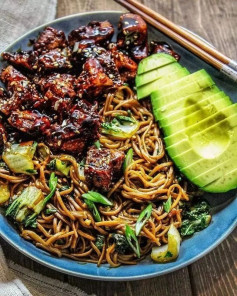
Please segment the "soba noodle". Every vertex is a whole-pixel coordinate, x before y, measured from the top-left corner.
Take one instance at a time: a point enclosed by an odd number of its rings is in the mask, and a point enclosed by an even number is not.
[[[56,209],[55,213],[47,215],[44,210],[37,220],[37,227],[26,229],[23,225],[19,226],[22,237],[33,242],[37,246],[60,257],[65,256],[75,260],[100,264],[107,263],[114,267],[124,264],[134,264],[150,253],[153,246],[158,246],[167,243],[167,233],[172,222],[177,227],[181,226],[182,219],[178,201],[189,199],[185,188],[181,187],[176,179],[172,162],[167,158],[160,132],[151,112],[148,101],[138,102],[131,89],[124,85],[114,92],[107,95],[105,103],[99,112],[104,121],[109,121],[118,114],[127,116],[132,115],[139,123],[139,130],[132,138],[124,140],[117,140],[105,135],[100,136],[100,143],[102,147],[121,150],[126,152],[129,148],[133,148],[134,154],[133,161],[126,169],[123,176],[116,182],[106,196],[113,201],[113,206],[100,206],[98,209],[102,218],[102,222],[96,222],[83,199],[82,194],[94,188],[88,188],[82,169],[74,157],[67,155],[55,155],[49,152],[45,158],[39,153],[40,149],[50,150],[42,143],[38,144],[38,151],[34,158],[34,165],[39,174],[30,176],[10,174],[7,170],[0,169],[0,183],[9,183],[12,197],[22,191],[25,186],[33,185],[42,190],[45,194],[49,193],[48,181],[51,172],[47,166],[52,159],[58,158],[71,164],[70,174],[68,178],[56,170],[58,183],[56,192],[46,207],[50,209]],[[147,206],[148,202],[152,204],[152,213],[150,218],[143,228],[138,238],[142,256],[138,259],[132,250],[123,254],[118,254],[112,235],[114,233],[124,234],[125,225],[127,224],[134,229],[138,217],[142,210]],[[98,234],[105,236],[103,248],[99,249],[95,243]],[[168,214],[163,207],[163,203],[171,196],[171,210]]]

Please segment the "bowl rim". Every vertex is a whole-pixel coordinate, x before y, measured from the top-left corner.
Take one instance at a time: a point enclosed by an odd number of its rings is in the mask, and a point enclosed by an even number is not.
[[[131,281],[152,278],[158,276],[167,274],[176,271],[189,265],[200,259],[215,248],[234,230],[237,225],[237,215],[236,217],[228,228],[214,243],[204,250],[197,255],[184,262],[179,264],[176,266],[170,267],[165,270],[157,271],[141,275],[123,276],[109,276],[109,277],[97,275],[91,275],[83,273],[76,271],[69,270],[52,264],[43,259],[41,259],[35,255],[31,254],[31,252],[25,249],[21,249],[21,246],[15,245],[13,239],[9,238],[0,227],[0,236],[8,243],[21,253],[33,260],[39,263],[56,271],[60,272],[77,277],[96,280],[111,281]],[[8,48],[12,47],[18,42],[25,38],[29,35],[46,27],[46,26],[50,26],[62,21],[67,20],[84,15],[92,15],[106,13],[114,14],[118,15],[125,12],[124,11],[114,10],[108,10],[104,11],[98,10],[100,11],[95,11],[78,13],[61,17],[38,26],[28,31],[22,35],[3,50],[8,51]],[[194,34],[198,37],[205,41],[203,38],[189,30],[185,29]],[[3,219],[2,215],[0,212],[0,226]],[[233,200],[231,203],[235,201]]]

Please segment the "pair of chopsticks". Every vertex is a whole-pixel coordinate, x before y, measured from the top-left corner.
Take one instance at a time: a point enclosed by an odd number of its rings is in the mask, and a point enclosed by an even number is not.
[[[237,62],[227,57],[206,43],[190,33],[180,27],[174,23],[158,13],[153,11],[149,8],[135,0],[114,0],[126,8],[130,11],[139,15],[147,22],[159,30],[196,55],[222,72],[228,76],[237,83]]]

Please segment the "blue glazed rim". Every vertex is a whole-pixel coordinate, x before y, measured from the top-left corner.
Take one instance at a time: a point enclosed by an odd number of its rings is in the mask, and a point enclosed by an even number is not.
[[[111,268],[106,264],[98,268],[95,264],[89,263],[84,264],[65,258],[58,258],[36,247],[31,243],[23,239],[12,225],[8,222],[4,216],[0,212],[0,236],[21,253],[41,264],[60,272],[79,277],[97,280],[109,281],[136,280],[144,279],[166,274],[182,268],[196,261],[208,253],[216,247],[233,231],[237,224],[237,217],[236,213],[237,205],[237,199],[232,196],[232,199],[224,209],[214,214],[212,223],[209,227],[182,243],[180,254],[176,261],[164,264],[155,264],[148,257],[137,265],[131,266],[121,266],[117,268]],[[117,19],[122,12],[118,11],[97,11],[95,12],[83,13],[67,16],[42,25],[30,31],[19,38],[5,50],[11,49],[21,41],[28,41],[29,36],[41,30],[48,25],[56,25],[67,22],[69,23],[80,18],[84,18],[88,20],[88,16],[92,21],[94,18],[109,19]],[[214,77],[221,83],[221,77],[211,68],[196,58],[191,59],[197,59],[200,67],[208,68],[209,71],[213,72]],[[189,54],[184,49],[184,56]],[[190,67],[196,68],[191,63]],[[171,45],[174,42],[170,41]]]

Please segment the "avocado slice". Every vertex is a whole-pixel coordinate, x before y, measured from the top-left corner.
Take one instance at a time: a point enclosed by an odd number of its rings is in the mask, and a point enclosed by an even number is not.
[[[171,135],[164,138],[165,144],[166,142],[166,147],[168,147],[186,138],[187,139],[192,135],[201,131],[205,129],[234,114],[236,114],[237,110],[237,103],[231,105],[216,113],[204,119],[199,122],[181,130],[176,133],[172,134]],[[168,130],[165,133],[170,134]]]
[[[157,113],[156,114],[159,120],[159,124],[162,125],[163,123],[163,119],[166,118],[176,112],[181,110],[185,107],[189,105],[189,103],[202,101],[203,100],[214,95],[219,93],[220,91],[216,86],[212,86],[197,92],[192,93],[188,95],[179,97],[176,100],[174,95],[173,97],[173,101],[163,106],[162,104],[160,107],[160,101],[158,100],[156,104],[156,107],[152,110]]]
[[[191,181],[205,191],[216,193],[226,192],[237,187],[237,181],[236,168],[234,164],[232,163],[235,162],[235,164],[237,160],[236,156],[234,159],[229,159],[221,163],[215,167],[197,176],[193,179]],[[227,179],[228,183],[225,183],[222,187],[218,186],[216,189],[214,183],[222,180],[223,182],[225,175],[230,172],[235,173],[232,177]],[[211,185],[212,183],[212,186],[208,186]],[[204,184],[206,185],[201,185]]]
[[[237,185],[237,168],[236,168],[212,182],[202,188],[203,190],[209,192],[213,192],[217,193],[226,192],[233,189],[236,189]]]
[[[182,66],[177,62],[173,62],[173,63],[157,68],[148,72],[146,72],[136,76],[135,80],[136,84],[136,87],[139,87],[146,84],[158,79],[162,78],[171,73],[177,71],[177,70],[182,68]]]
[[[170,73],[164,77],[151,82],[147,84],[141,86],[137,88],[137,94],[139,100],[148,96],[154,91],[158,89],[163,87],[173,81],[181,78],[190,74],[190,73],[186,68],[182,68]]]
[[[189,139],[190,145],[192,148],[181,156],[179,154],[174,158],[177,164],[181,158],[187,158],[181,162],[186,162],[189,164],[186,166],[182,164],[181,172],[187,172],[187,170],[192,169],[197,163],[201,170],[203,164],[203,170],[209,162],[215,162],[217,157],[225,151],[224,155],[222,155],[222,159],[229,158],[234,155],[232,150],[228,152],[226,148],[230,145],[237,145],[237,139],[232,139],[232,135],[228,134],[228,130],[235,130],[237,125],[237,113],[228,118],[213,126],[195,135]],[[202,161],[205,159],[206,163]],[[189,163],[187,160],[189,157]],[[196,145],[199,144],[199,147]]]
[[[210,104],[212,104],[220,99],[224,97],[226,97],[225,93],[220,91],[214,91],[214,92],[210,94],[210,91],[204,90],[203,93],[205,94],[198,96],[194,97],[190,96],[187,97],[182,100],[178,100],[178,101],[173,103],[170,106],[171,111],[167,110],[167,115],[165,116],[159,117],[159,126],[161,127],[170,124],[170,123],[175,121],[183,116],[184,108],[186,114],[190,114],[195,112],[201,108],[204,108]],[[176,109],[175,106],[172,105],[176,105]],[[230,98],[229,101],[231,102]]]
[[[194,102],[200,102],[210,97],[219,93],[220,93],[220,91],[216,86],[212,86],[205,89],[204,90],[193,93],[186,96],[181,96],[181,98],[178,97],[176,100],[174,100],[170,103],[164,106],[160,106],[160,102],[158,101],[156,105],[158,107],[155,109],[153,108],[156,113],[159,123],[160,126],[168,124],[163,120],[168,118],[168,117],[176,112],[181,111],[186,107],[193,103]]]
[[[162,126],[165,136],[169,136],[170,134],[174,134],[185,128],[193,125],[212,115],[225,108],[231,105],[232,105],[232,103],[228,96],[225,96],[212,103],[209,100],[209,104],[203,107],[197,103],[197,104],[194,105],[199,109],[190,114],[188,109],[184,108],[182,113],[180,113],[178,119],[168,124],[169,125]]]
[[[189,140],[184,140],[170,148],[169,154],[174,156],[172,159],[176,165],[184,175],[194,183],[200,187],[204,187],[208,184],[219,178],[221,178],[229,172],[229,170],[236,168],[237,154],[237,112],[231,116],[190,137]],[[209,191],[213,190],[213,192],[225,192],[232,189],[237,186],[237,174],[235,177],[235,181],[229,178],[230,183],[226,183],[224,187],[218,191],[216,191],[215,187],[208,187]],[[179,154],[180,150],[181,152],[184,146],[187,150]],[[225,170],[226,166],[225,165],[228,161],[228,171]],[[191,148],[188,150],[188,146]],[[202,176],[199,179],[198,176]]]
[[[201,95],[201,91],[209,88],[210,94],[214,90],[210,88],[214,83],[210,76],[206,72],[205,70],[201,70],[197,72],[184,77],[178,80],[163,87],[158,90],[151,93],[151,101],[154,115],[156,120],[169,110],[168,108],[168,104],[175,102],[183,97],[197,93],[197,96]]]
[[[205,129],[188,137],[183,139],[168,147],[166,149],[168,153],[177,166],[181,168],[181,169],[186,167],[199,160],[200,160],[200,153],[205,157],[209,157],[204,155],[209,151],[212,153],[215,153],[213,147],[217,147],[215,149],[222,149],[220,145],[221,138],[224,144],[227,136],[229,135],[223,133],[220,129],[221,128],[224,130],[228,130],[230,122],[234,126],[233,120],[235,120],[236,114],[234,114],[228,117]],[[196,156],[193,152],[197,151]],[[178,161],[181,159],[182,163]]]
[[[138,66],[137,74],[141,74],[166,65],[170,64],[174,62],[177,62],[175,58],[172,56],[168,54],[162,53],[159,53],[151,55],[150,56],[142,60],[141,61]]]
[[[177,80],[152,93],[154,100],[158,100],[162,99],[163,103],[167,104],[173,101],[174,98],[185,96],[202,90],[215,84],[214,83],[214,82],[208,73],[203,69],[198,71],[187,76]]]

